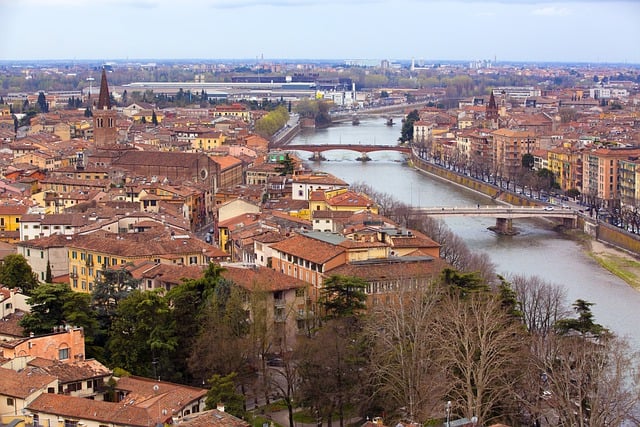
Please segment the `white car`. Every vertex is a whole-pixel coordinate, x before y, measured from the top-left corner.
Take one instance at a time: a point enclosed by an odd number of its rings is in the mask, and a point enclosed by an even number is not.
[[[553,211],[554,209],[554,207],[552,206],[545,206],[544,209],[546,211]]]

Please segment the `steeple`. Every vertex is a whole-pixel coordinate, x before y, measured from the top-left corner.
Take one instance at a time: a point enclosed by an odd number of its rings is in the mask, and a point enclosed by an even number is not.
[[[97,107],[98,110],[106,110],[104,109],[111,110],[111,103],[106,74],[105,67],[102,70],[101,82],[98,102]]]
[[[498,109],[494,95],[492,90],[490,95],[490,99],[488,104],[486,108],[486,118],[490,120],[494,120],[498,119]]]
[[[93,113],[93,136],[97,147],[107,147],[112,146],[117,143],[117,128],[116,123],[117,117],[117,113],[115,109],[111,109],[111,104],[110,95],[108,87],[105,68],[102,73],[99,97],[97,106]]]

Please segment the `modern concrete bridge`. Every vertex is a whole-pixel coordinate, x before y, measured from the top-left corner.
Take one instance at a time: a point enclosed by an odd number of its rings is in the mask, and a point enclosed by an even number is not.
[[[512,223],[513,219],[522,218],[553,218],[562,219],[563,225],[568,228],[575,228],[577,225],[578,212],[570,209],[563,209],[546,206],[534,206],[530,207],[514,206],[481,206],[477,205],[472,207],[415,207],[411,208],[412,214],[419,215],[428,215],[434,217],[457,216],[474,216],[491,217],[496,218],[496,222],[495,231],[504,234],[514,234]]]

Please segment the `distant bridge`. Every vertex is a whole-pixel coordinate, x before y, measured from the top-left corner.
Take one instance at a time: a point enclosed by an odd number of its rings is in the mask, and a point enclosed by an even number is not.
[[[411,213],[417,215],[426,215],[434,217],[459,216],[474,216],[491,217],[496,218],[496,224],[495,231],[504,234],[514,234],[512,223],[512,219],[523,218],[555,218],[562,219],[564,227],[575,228],[577,225],[578,211],[567,209],[557,209],[547,206],[533,206],[529,207],[515,206],[476,206],[472,207],[415,207],[411,208]]]
[[[313,158],[318,160],[322,159],[321,153],[333,150],[346,150],[358,152],[365,155],[368,153],[380,151],[392,151],[410,154],[411,152],[411,148],[407,146],[389,145],[372,145],[350,144],[330,144],[308,145],[301,145],[296,144],[292,145],[284,145],[280,148],[284,150],[299,151],[305,151],[313,153]]]

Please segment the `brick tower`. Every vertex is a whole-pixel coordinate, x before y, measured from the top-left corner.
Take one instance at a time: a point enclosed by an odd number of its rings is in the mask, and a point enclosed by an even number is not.
[[[96,147],[106,147],[115,145],[117,142],[117,132],[116,121],[117,115],[116,111],[111,109],[111,104],[110,95],[107,82],[106,72],[104,68],[102,72],[100,89],[98,103],[93,112],[93,117],[94,139]]]

